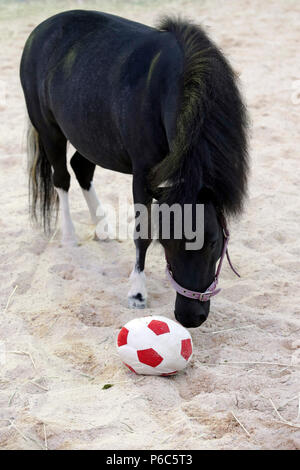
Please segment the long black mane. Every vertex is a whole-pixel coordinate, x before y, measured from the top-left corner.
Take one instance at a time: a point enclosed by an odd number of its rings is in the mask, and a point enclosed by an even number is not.
[[[171,32],[176,38],[182,50],[184,61],[181,92],[177,121],[177,131],[173,140],[169,145],[169,154],[150,171],[149,184],[154,194],[164,182],[170,188],[165,192],[164,201],[170,204],[177,202],[182,203],[195,202],[201,189],[208,190],[218,209],[226,215],[237,214],[241,211],[247,190],[248,159],[247,146],[247,134],[248,122],[246,110],[237,85],[237,76],[221,52],[207,36],[201,27],[193,25],[188,21],[178,19],[164,18],[158,27],[161,30]]]

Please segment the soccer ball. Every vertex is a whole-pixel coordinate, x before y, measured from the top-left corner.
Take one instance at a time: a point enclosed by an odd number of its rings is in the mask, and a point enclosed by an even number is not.
[[[117,337],[117,346],[118,352],[123,362],[129,369],[137,374],[150,375],[160,375],[164,376],[176,374],[176,372],[185,368],[192,357],[193,349],[192,338],[188,331],[180,324],[163,316],[149,316],[141,318],[137,318],[130,321],[122,328]]]

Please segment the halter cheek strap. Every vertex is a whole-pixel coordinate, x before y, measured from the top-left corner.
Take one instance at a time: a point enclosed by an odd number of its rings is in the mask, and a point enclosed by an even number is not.
[[[229,264],[234,273],[239,277],[241,277],[234,268],[231,262],[228,251],[228,245],[230,236],[227,227],[225,219],[221,220],[222,225],[224,241],[223,248],[219,263],[216,272],[214,280],[211,285],[207,288],[205,292],[192,291],[181,286],[174,279],[170,264],[167,259],[166,271],[166,275],[174,289],[180,294],[186,297],[204,302],[208,301],[212,297],[218,294],[222,290],[219,288],[217,288],[218,280],[225,255],[225,253]]]

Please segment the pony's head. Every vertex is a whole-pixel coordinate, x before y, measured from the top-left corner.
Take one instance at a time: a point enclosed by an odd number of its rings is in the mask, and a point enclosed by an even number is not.
[[[216,279],[217,261],[224,256],[226,249],[223,228],[220,218],[213,203],[208,201],[201,207],[202,211],[192,210],[191,215],[192,220],[185,221],[184,214],[181,219],[181,226],[179,232],[185,233],[185,222],[194,227],[193,233],[195,234],[192,240],[187,240],[184,235],[181,239],[174,238],[174,223],[172,227],[170,238],[164,238],[162,229],[163,219],[160,220],[159,241],[164,248],[167,265],[167,274],[172,285],[177,292],[174,312],[177,320],[185,327],[198,327],[207,319],[210,308],[210,297],[218,293]],[[200,217],[199,222],[195,219]]]

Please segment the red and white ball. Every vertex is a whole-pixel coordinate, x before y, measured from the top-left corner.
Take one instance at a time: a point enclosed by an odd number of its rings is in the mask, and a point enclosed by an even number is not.
[[[130,321],[121,329],[117,338],[117,346],[118,352],[123,362],[129,369],[138,374],[149,375],[171,375],[185,368],[191,359],[193,352],[193,347],[191,335],[183,326],[172,320],[162,316],[149,316],[141,318],[137,318]]]

